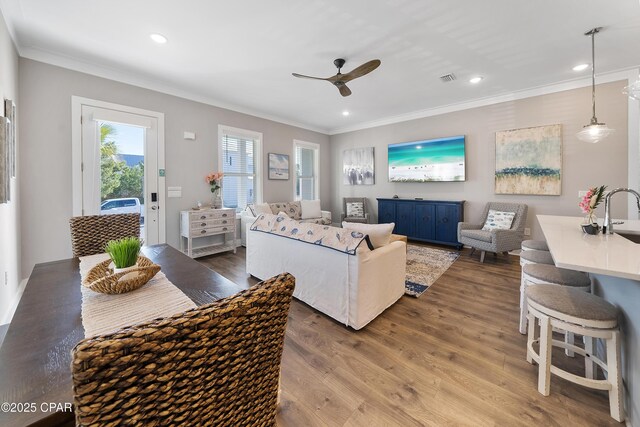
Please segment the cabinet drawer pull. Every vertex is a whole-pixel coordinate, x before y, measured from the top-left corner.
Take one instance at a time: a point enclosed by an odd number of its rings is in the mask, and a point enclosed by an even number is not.
[[[222,216],[222,217],[226,217],[229,215],[227,213],[223,213]]]
[[[206,215],[205,217],[204,215],[199,218],[201,219],[206,219]]]
[[[229,229],[227,227],[222,227],[224,228],[221,230],[226,231]]]
[[[227,224],[227,220],[223,220],[222,223],[223,224]]]
[[[201,222],[201,226],[203,226],[203,227],[207,225],[204,221],[202,224]]]
[[[205,230],[201,230],[201,234],[205,234],[208,232]]]

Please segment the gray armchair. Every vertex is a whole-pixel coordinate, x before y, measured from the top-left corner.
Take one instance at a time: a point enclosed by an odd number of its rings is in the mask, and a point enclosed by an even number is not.
[[[485,251],[496,253],[506,253],[511,250],[519,249],[524,238],[524,228],[526,221],[528,206],[525,204],[521,204],[494,202],[490,202],[485,206],[481,223],[458,222],[458,226],[457,236],[459,242],[472,248],[472,255],[476,249],[481,250],[480,263],[484,262]],[[484,231],[482,228],[485,222],[490,209],[507,212],[516,212],[510,230],[498,230]]]
[[[343,221],[357,223],[369,223],[369,214],[367,208],[366,198],[343,198],[343,211],[341,215],[341,222]],[[361,204],[362,210],[362,215],[356,215],[348,216],[348,212],[347,205],[349,203]],[[356,209],[359,205],[355,205]]]

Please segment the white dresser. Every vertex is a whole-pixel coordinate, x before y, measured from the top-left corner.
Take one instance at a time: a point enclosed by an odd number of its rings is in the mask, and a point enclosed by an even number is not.
[[[193,258],[199,257],[230,250],[236,251],[236,230],[235,209],[226,209],[209,209],[180,211],[180,247],[181,251]],[[216,238],[211,236],[221,236],[225,240],[212,242]]]

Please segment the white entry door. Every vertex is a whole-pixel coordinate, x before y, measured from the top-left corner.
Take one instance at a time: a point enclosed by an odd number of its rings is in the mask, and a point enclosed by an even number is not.
[[[141,213],[141,235],[146,245],[165,243],[165,225],[163,200],[164,196],[164,147],[158,114],[128,107],[74,98],[74,108],[80,116],[80,189],[74,184],[74,198],[78,193],[81,198],[79,204],[74,200],[74,207],[79,207],[82,215],[105,215],[123,213]]]

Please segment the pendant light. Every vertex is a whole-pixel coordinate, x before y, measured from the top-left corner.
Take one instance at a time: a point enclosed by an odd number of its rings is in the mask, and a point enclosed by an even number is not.
[[[595,143],[604,139],[616,131],[610,128],[604,123],[598,123],[596,116],[595,87],[595,43],[594,39],[596,34],[603,28],[601,27],[597,27],[585,33],[586,36],[591,36],[592,48],[592,103],[593,115],[590,124],[583,127],[581,131],[576,134],[577,138],[585,142]]]
[[[622,92],[627,95],[630,99],[640,100],[640,78],[630,85],[625,87]]]

